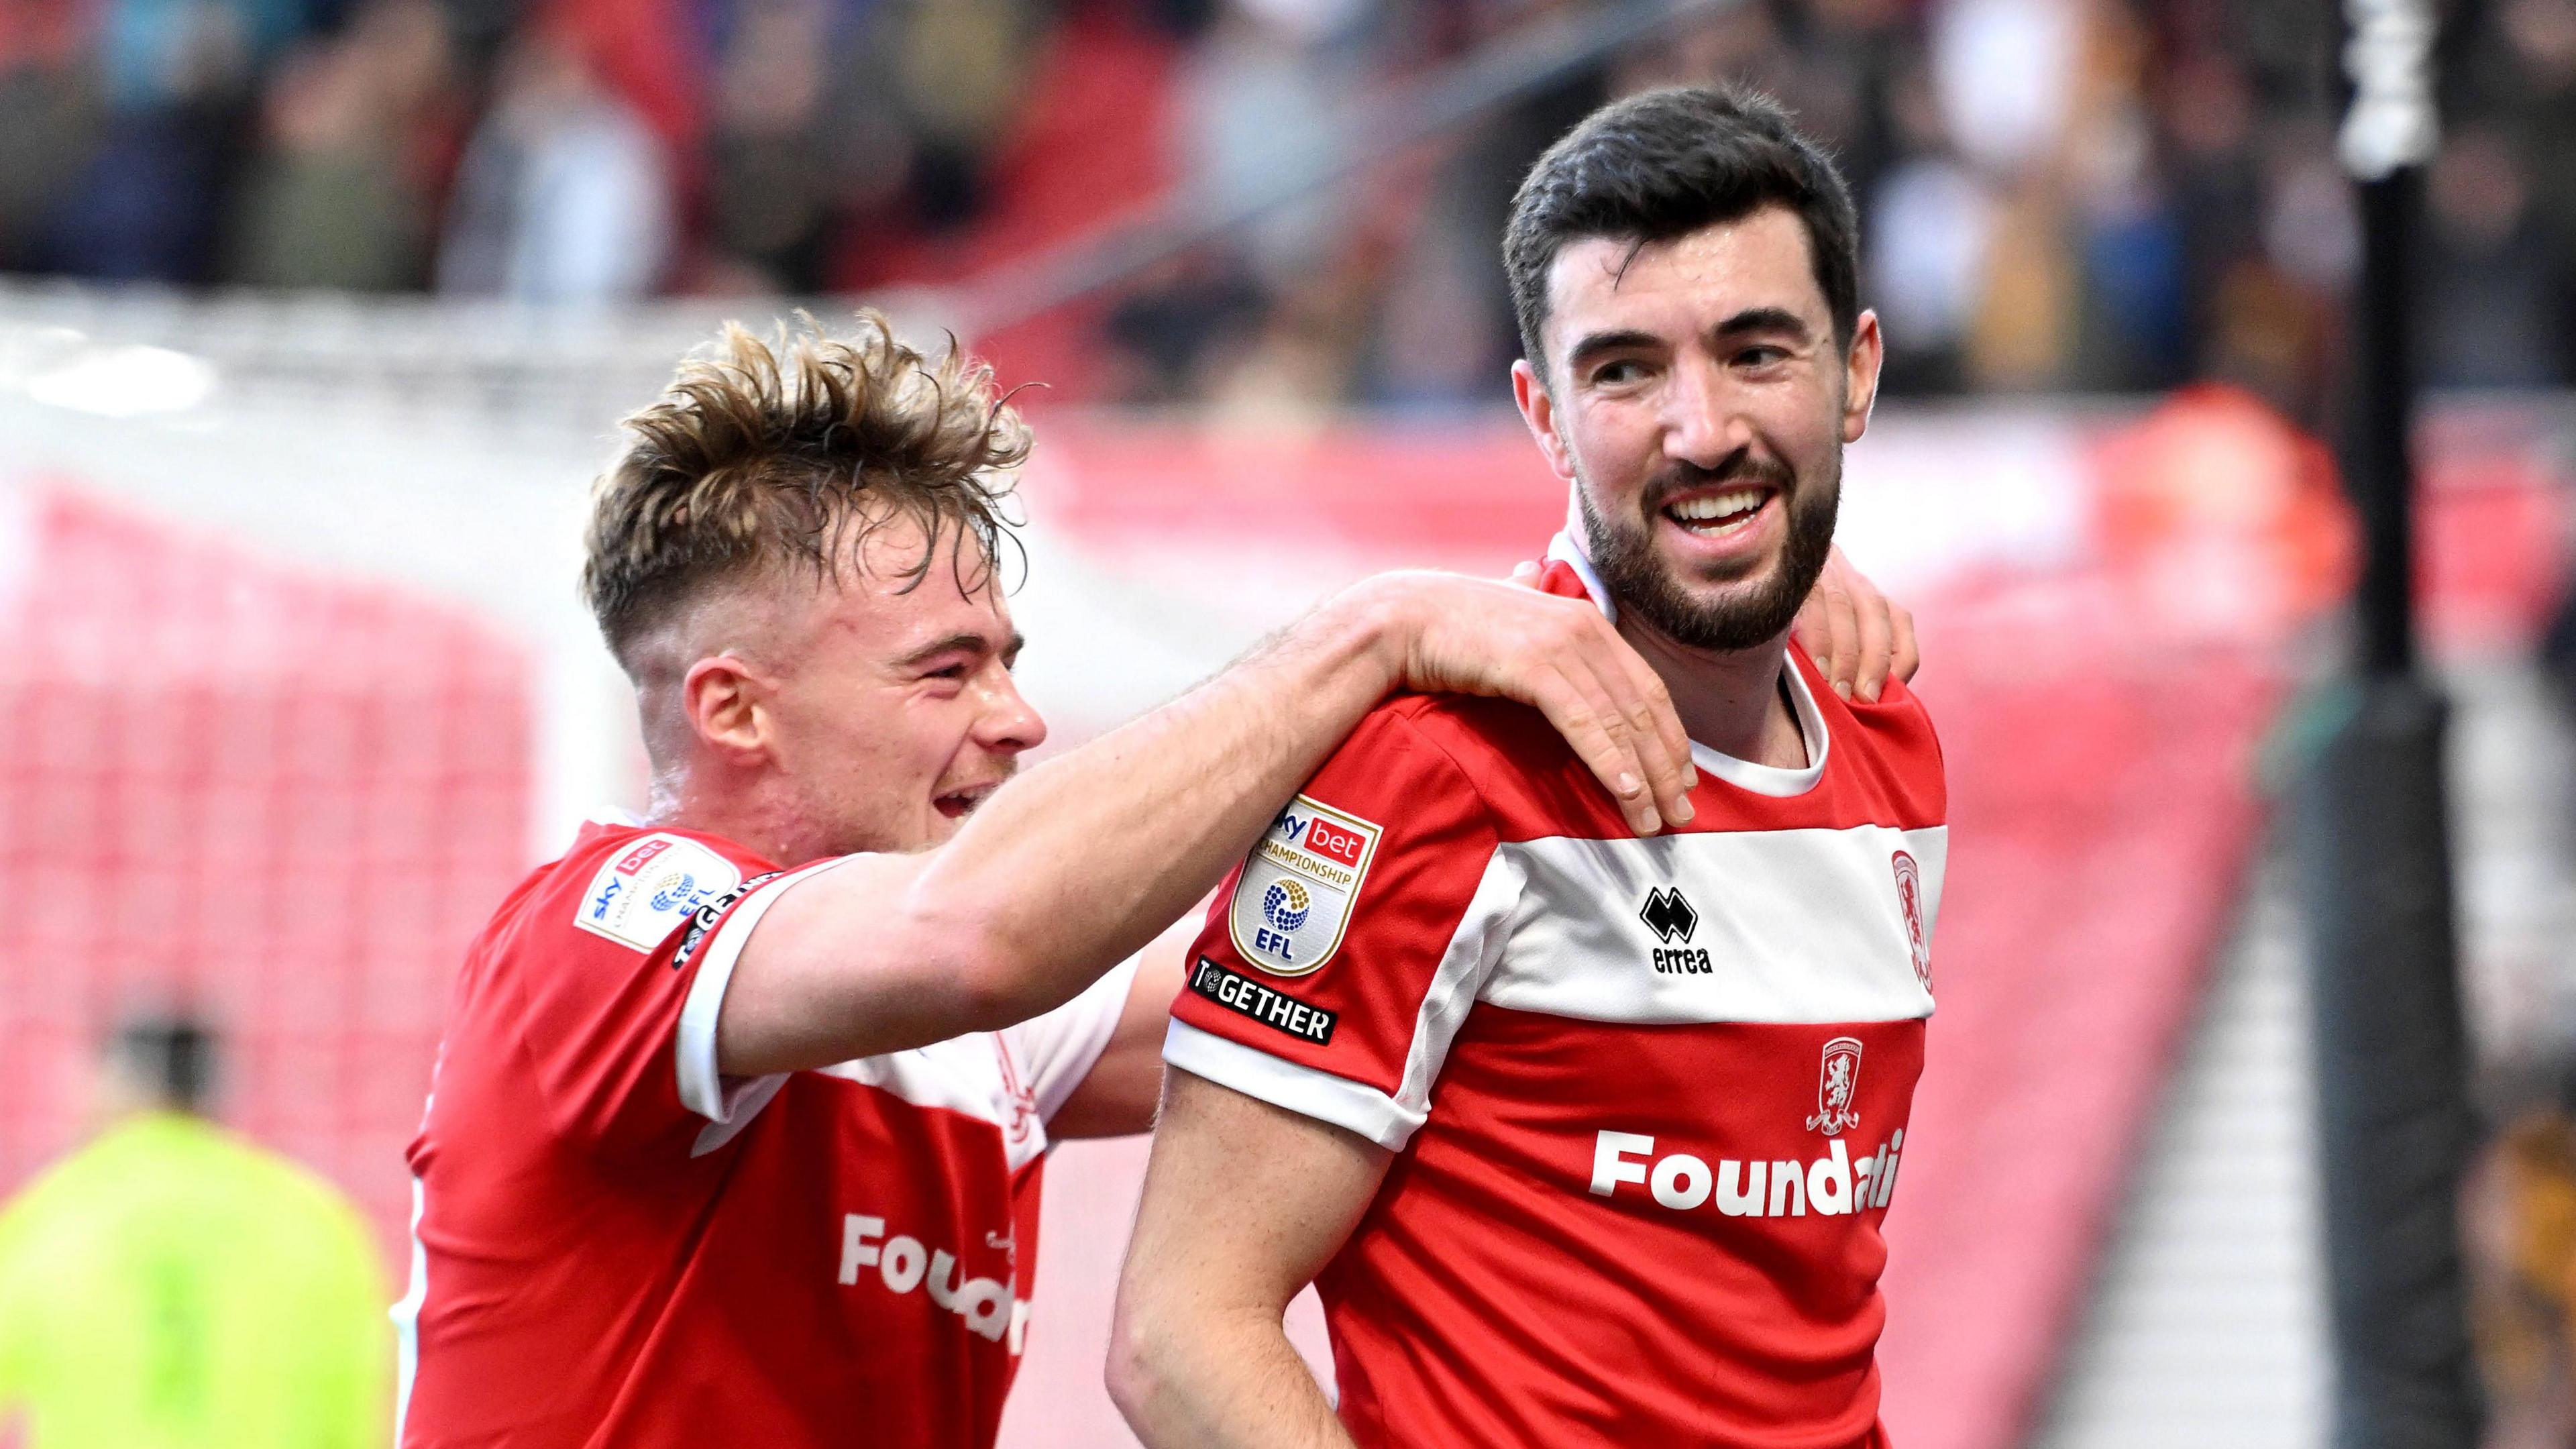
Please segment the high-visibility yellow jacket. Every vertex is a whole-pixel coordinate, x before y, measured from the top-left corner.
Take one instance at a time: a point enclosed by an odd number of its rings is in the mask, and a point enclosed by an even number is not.
[[[391,1438],[391,1340],[382,1262],[366,1226],[345,1199],[320,1177],[199,1118],[150,1113],[124,1122],[38,1177],[0,1213],[0,1439],[14,1416],[35,1449],[379,1449]]]

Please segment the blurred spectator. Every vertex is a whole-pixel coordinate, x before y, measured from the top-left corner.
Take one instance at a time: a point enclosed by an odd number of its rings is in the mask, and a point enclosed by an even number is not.
[[[1521,94],[1459,140],[1418,187],[1424,202],[1388,273],[1384,313],[1364,341],[1367,398],[1400,406],[1441,406],[1472,402],[1498,405],[1508,398],[1507,367],[1518,352],[1516,321],[1498,257],[1511,196],[1530,166],[1550,144],[1608,97],[1607,76],[1578,74]],[[1435,42],[1448,52],[1493,42],[1516,16],[1453,15],[1460,28]]]
[[[2540,232],[2548,239],[2553,257],[2576,257],[2576,168],[2565,161],[2576,154],[2576,0],[2506,0],[2496,8],[2495,43],[2485,48],[2484,63],[2468,67],[2463,88],[2493,97],[2489,124],[2499,127],[2515,154],[2533,164],[2526,167],[2530,205]],[[2561,296],[2561,303],[2576,303],[2576,297]]]
[[[1040,326],[1065,334],[1044,356],[1114,353],[1066,393],[1173,403],[1284,388],[1407,405],[1495,401],[1516,338],[1494,258],[1510,193],[1538,151],[1599,100],[1644,86],[1731,78],[1771,89],[1833,145],[1863,209],[1867,283],[1889,326],[1891,394],[1991,388],[2130,391],[2233,379],[2314,422],[2332,391],[2332,339],[2357,250],[2348,183],[2333,160],[2331,8],[2179,0],[1745,0],[1502,102],[1433,144],[1378,155],[1369,107],[1538,25],[1580,26],[1609,0],[21,0],[0,7],[0,267],[105,277],[611,299],[664,290],[801,292],[964,280],[1095,227],[1116,210],[1065,202],[1082,166],[1129,167],[1101,193],[1140,199],[1168,183],[1184,216],[1211,217],[1358,158],[1377,163],[1362,181],[1305,194]],[[2496,0],[2452,9],[2444,88],[2448,142],[2428,190],[2426,375],[2452,386],[2563,385],[2576,367],[2576,143],[2576,0]],[[1084,139],[1132,123],[1143,134],[1098,145]]]
[[[80,66],[82,36],[78,0],[29,0],[0,8],[0,269],[23,269],[37,262],[31,250],[42,213],[80,168],[90,150],[99,121],[96,89]]]
[[[840,244],[853,232],[943,234],[971,224],[987,211],[991,159],[1016,119],[1046,37],[1039,10],[1026,0],[737,0],[725,8],[715,41],[709,221],[715,256],[698,279],[703,285],[807,292],[823,287]]]
[[[741,284],[752,289],[813,290],[820,280],[825,229],[834,197],[831,139],[822,129],[833,46],[829,14],[817,0],[755,0],[736,9],[717,65],[713,103],[711,220],[714,240],[725,262],[749,269]],[[897,139],[882,128],[853,150],[899,178],[901,162],[886,166],[886,153],[897,148]]]
[[[2462,1200],[2474,1341],[2489,1398],[2488,1449],[2558,1449],[2576,1439],[2576,1339],[2570,1339],[2571,1307],[2576,1307],[2576,1122],[2563,1102],[2542,1102],[2527,1108],[2480,1148],[2463,1185]]]
[[[2476,126],[2450,135],[2432,169],[2428,188],[2432,265],[2427,295],[2421,309],[2425,334],[2425,381],[2434,386],[2539,386],[2564,378],[2558,270],[2547,239],[2532,214],[2524,164],[2495,131]]]
[[[1952,0],[1931,10],[1929,51],[1939,100],[1960,150],[1975,163],[1997,174],[2019,174],[2043,162],[2067,127],[2081,47],[2085,8],[2057,0]],[[2012,84],[1997,84],[2000,77],[2012,77]]]
[[[1263,198],[1287,178],[1325,173],[1359,140],[1349,132],[1353,108],[1363,94],[1365,52],[1353,44],[1366,11],[1364,0],[1234,0],[1185,61],[1172,133],[1186,188],[1210,211],[1226,211]],[[1261,223],[1248,246],[1256,267],[1272,279],[1325,262],[1339,225],[1342,196],[1316,192]]]
[[[967,222],[984,209],[985,163],[1014,114],[1016,99],[1024,90],[1031,48],[1040,33],[1027,0],[912,0],[903,10],[898,75],[913,147],[913,192],[922,219],[936,229]]]
[[[256,285],[381,290],[419,285],[426,275],[431,178],[407,146],[450,107],[449,44],[445,18],[430,0],[384,0],[367,6],[343,34],[309,43],[287,58],[270,83],[265,103],[265,146],[250,168],[236,217],[230,277]]]
[[[392,1422],[387,1296],[374,1242],[353,1207],[318,1176],[235,1137],[203,1116],[215,1065],[210,1035],[187,1021],[136,1021],[118,1034],[100,1077],[98,1137],[35,1179],[0,1215],[0,1430],[16,1419],[33,1449],[106,1444],[146,1449],[336,1449],[384,1443]]]
[[[1347,44],[1363,7],[1354,0],[1236,0],[1185,65],[1174,127],[1187,188],[1210,212],[1224,212],[1268,197],[1285,179],[1324,173],[1337,165],[1358,139],[1348,133],[1354,105],[1363,93],[1362,55]],[[1264,281],[1275,287],[1300,272],[1328,264],[1343,220],[1342,196],[1319,191],[1267,216],[1251,233],[1247,256]]]
[[[467,147],[437,268],[440,291],[542,302],[600,302],[640,296],[654,288],[668,259],[673,219],[671,184],[658,143],[640,115],[604,85],[575,35],[542,31],[517,42],[502,61],[494,106]]]
[[[1885,172],[1872,192],[1861,197],[1868,248],[1869,301],[1881,312],[1887,339],[1887,385],[1899,392],[1943,392],[1964,386],[1967,342],[1987,271],[1999,206],[1988,183],[1948,148],[1946,127],[1925,77],[1917,68],[1897,81],[1893,111],[1904,157]]]
[[[296,0],[108,0],[96,13],[97,79],[104,102],[102,134],[81,168],[64,181],[33,245],[37,267],[112,280],[204,281],[212,278],[219,217],[257,67],[291,39],[304,17]]]

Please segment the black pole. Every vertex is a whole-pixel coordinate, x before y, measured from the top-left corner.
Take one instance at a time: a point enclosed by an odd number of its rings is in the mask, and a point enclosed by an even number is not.
[[[2413,314],[2416,227],[2422,200],[2422,168],[2408,164],[2377,179],[2358,179],[2355,189],[2363,249],[2351,320],[2353,375],[2347,396],[2352,400],[2341,455],[2342,472],[2362,525],[2364,550],[2356,602],[2362,672],[2369,676],[2411,675],[2416,665],[2413,589],[2411,434],[2415,399]]]
[[[2475,1449],[2482,1416],[2467,1328],[2456,1193],[2474,1131],[2466,1091],[2468,1052],[2459,999],[2443,758],[2445,701],[2417,669],[2412,585],[2414,236],[2423,168],[2433,150],[2432,17],[2427,0],[2342,0],[2343,57],[2351,98],[2340,149],[2356,180],[2364,257],[2352,305],[2350,404],[2339,450],[2342,473],[2363,525],[2365,556],[2355,604],[2359,641],[2353,710],[2301,786],[2296,837],[2310,948],[2310,992],[2318,1087],[2319,1152],[2335,1369],[2333,1449]]]

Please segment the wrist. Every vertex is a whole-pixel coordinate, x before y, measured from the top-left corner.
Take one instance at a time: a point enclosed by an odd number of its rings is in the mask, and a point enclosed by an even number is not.
[[[1328,598],[1309,618],[1317,646],[1337,675],[1352,670],[1351,676],[1378,698],[1400,687],[1408,677],[1408,664],[1419,633],[1408,593],[1385,575],[1365,579]]]

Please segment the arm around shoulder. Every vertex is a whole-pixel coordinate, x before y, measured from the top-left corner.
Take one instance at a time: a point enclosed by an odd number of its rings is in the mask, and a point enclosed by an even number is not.
[[[1031,770],[994,793],[948,843],[921,855],[855,857],[784,885],[734,956],[716,1031],[718,1071],[738,1077],[805,1069],[1015,1024],[1061,1005],[1148,942],[1215,886],[1295,789],[1393,687],[1509,696],[1540,707],[1612,790],[1641,832],[1660,828],[1659,800],[1687,819],[1688,748],[1659,683],[1591,607],[1479,580],[1392,575],[1353,588],[1221,675],[1151,714]]]

